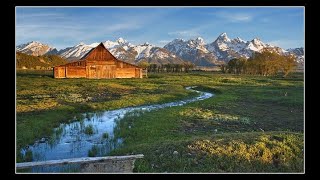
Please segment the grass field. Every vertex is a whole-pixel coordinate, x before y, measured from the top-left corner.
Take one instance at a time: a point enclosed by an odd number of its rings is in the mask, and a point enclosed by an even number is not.
[[[53,128],[57,127],[59,123],[77,119],[79,113],[114,109],[130,106],[168,102],[197,95],[184,89],[187,86],[198,86],[197,89],[215,93],[214,97],[201,101],[188,104],[184,106],[167,108],[135,115],[127,115],[118,125],[115,134],[125,139],[122,147],[112,152],[112,155],[121,155],[142,153],[146,157],[136,161],[134,172],[303,172],[304,154],[303,150],[304,110],[304,82],[302,73],[293,74],[285,78],[222,74],[209,72],[195,72],[187,74],[151,74],[147,79],[123,79],[101,80],[77,79],[53,79],[51,73],[29,73],[17,71],[17,97],[16,106],[17,116],[16,120],[17,130],[17,150],[37,139],[51,134]],[[17,161],[23,161],[18,154]]]

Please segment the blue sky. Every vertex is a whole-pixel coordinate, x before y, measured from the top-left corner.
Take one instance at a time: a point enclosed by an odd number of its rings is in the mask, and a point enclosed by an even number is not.
[[[207,44],[213,42],[221,33],[226,32],[229,38],[234,38],[239,37],[246,41],[258,37],[264,42],[284,48],[304,47],[304,7],[198,7],[49,7],[16,7],[16,43],[17,45],[31,41],[39,41],[53,46],[59,49],[73,46],[81,42],[88,44],[110,40],[114,41],[120,37],[122,37],[133,44],[139,44],[147,42],[161,47],[176,38],[182,38],[186,40],[201,36]]]

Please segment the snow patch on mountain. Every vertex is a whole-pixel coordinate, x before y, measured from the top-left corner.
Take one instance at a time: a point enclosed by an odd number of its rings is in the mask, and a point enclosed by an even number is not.
[[[55,54],[53,53],[57,51],[57,49],[46,44],[43,44],[37,41],[32,41],[25,44],[22,44],[16,47],[17,52],[20,52],[25,53],[31,55],[38,56],[43,55],[47,53],[50,53]]]
[[[288,54],[292,54],[296,56],[297,61],[302,67],[304,63],[305,54],[304,56],[304,48],[302,47],[298,48],[291,48],[286,50]]]
[[[264,48],[278,48],[264,43],[258,38],[254,38],[253,40],[249,41],[245,41],[238,37],[234,39],[230,39],[227,35],[226,33],[221,33],[215,41],[211,43],[206,46],[208,50],[216,54],[218,58],[222,60],[227,61],[233,58],[237,58],[241,57],[248,58],[252,56],[253,52],[259,52]],[[283,52],[285,51],[281,50],[279,51]]]
[[[143,45],[138,45],[133,47],[132,50],[137,52],[137,56],[136,54],[135,59],[139,59],[147,57],[151,56],[150,55],[150,51],[154,46],[146,42],[147,43],[141,44]]]
[[[204,38],[199,37],[195,39],[184,40],[182,39],[175,39],[171,42],[164,46],[164,48],[180,57],[181,58],[196,64],[197,65],[202,66],[219,64],[221,63],[217,61],[217,59],[216,55],[209,51],[206,47],[206,45],[203,39]]]
[[[128,42],[124,39],[120,37],[120,39],[119,37],[116,41],[112,41],[108,40],[103,43],[106,48],[108,49],[112,49],[120,47],[124,48],[126,50],[130,49],[128,48],[135,46],[133,45],[132,44]]]
[[[85,43],[81,42],[73,47],[71,47],[64,49],[61,50],[57,53],[63,58],[72,60],[79,59],[85,55],[87,53],[93,48],[99,45],[99,43],[94,43],[87,45]]]

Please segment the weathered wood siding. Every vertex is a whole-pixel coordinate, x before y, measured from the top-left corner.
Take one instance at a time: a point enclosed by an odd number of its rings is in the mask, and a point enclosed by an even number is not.
[[[119,78],[142,78],[142,69],[128,63],[123,62],[119,61],[116,62],[117,67],[116,72],[116,77]]]
[[[106,78],[115,78],[115,66],[113,65],[91,65],[86,67],[87,78],[93,78],[97,79]]]
[[[55,67],[54,68],[54,77],[57,78],[65,78],[66,77],[65,70],[66,67],[64,66],[61,67],[59,66]]]
[[[85,59],[89,61],[103,61],[114,60],[118,60],[102,45],[104,44],[99,44],[101,45],[98,45],[95,49],[91,50],[88,54],[83,57],[82,59]]]
[[[122,78],[142,78],[142,68],[119,60],[114,57],[104,46],[101,42],[97,47],[88,52],[80,61],[73,62],[62,66],[58,66],[54,68],[54,78],[86,78],[99,79]]]
[[[131,78],[136,77],[135,72],[135,68],[117,68],[116,73],[116,77],[119,78]]]
[[[66,69],[66,78],[86,78],[86,67],[84,66],[67,66]]]

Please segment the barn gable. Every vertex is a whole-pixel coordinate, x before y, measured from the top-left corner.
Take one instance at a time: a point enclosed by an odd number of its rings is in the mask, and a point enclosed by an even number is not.
[[[105,47],[102,42],[99,45],[91,50],[85,55],[81,58],[81,60],[96,61],[104,61],[113,60],[117,60]]]

